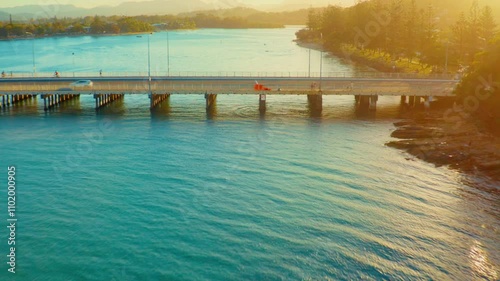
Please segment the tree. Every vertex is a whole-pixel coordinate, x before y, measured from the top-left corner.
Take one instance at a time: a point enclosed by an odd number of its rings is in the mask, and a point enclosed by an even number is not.
[[[495,33],[496,25],[495,21],[492,14],[492,10],[490,6],[485,6],[482,11],[481,16],[479,22],[479,36],[485,40],[487,42],[489,42],[493,37]]]
[[[104,32],[105,30],[105,23],[96,15],[94,18],[94,19],[90,26],[91,33],[98,34],[100,34]]]
[[[308,13],[307,26],[309,29],[310,30],[319,30],[321,27],[321,23],[320,19],[321,17],[321,13],[314,11],[316,10],[310,9]]]
[[[55,19],[53,23],[52,24],[51,32],[54,34],[65,33],[66,30],[65,27],[62,22],[56,19]]]
[[[423,10],[422,15],[421,23],[422,25],[421,30],[420,43],[421,61],[428,64],[433,65],[433,59],[431,59],[435,57],[435,46],[437,46],[437,35],[435,23],[435,12],[433,6],[428,6],[427,9]]]
[[[481,120],[485,121],[484,124],[500,133],[500,52],[500,36],[497,36],[486,49],[486,50],[478,55],[469,70],[456,88],[455,93],[462,101],[466,110],[469,108],[468,112]]]
[[[454,52],[453,53],[457,59],[457,63],[462,63],[464,59],[465,49],[465,44],[467,36],[467,30],[469,25],[466,18],[464,13],[462,12],[459,17],[458,21],[451,27],[452,31],[452,40],[453,48]]]
[[[345,34],[345,22],[343,8],[335,6],[329,6],[325,11],[323,15],[322,25],[320,30],[319,30],[321,34],[323,34],[324,41],[327,48],[332,48],[336,46],[345,40],[344,36]]]
[[[404,30],[403,15],[403,11],[402,0],[393,0],[390,7],[390,16],[391,20],[387,27],[387,38],[388,42],[387,51],[394,55],[399,56],[402,51],[403,47],[402,41],[404,37],[403,34]]]
[[[418,9],[416,5],[416,0],[411,0],[408,5],[406,9],[406,17],[405,15],[406,20],[404,26],[404,33],[403,37],[405,42],[404,47],[406,51],[406,54],[410,62],[415,54],[416,53],[417,47],[414,42],[418,35],[418,27],[420,24],[417,13]]]
[[[471,63],[475,53],[478,51],[481,45],[484,45],[484,37],[482,40],[479,36],[479,30],[478,30],[480,18],[480,11],[479,7],[478,0],[474,0],[470,9],[469,14],[467,20],[467,26],[466,37],[464,41],[465,49],[465,59],[467,63]]]
[[[84,32],[84,28],[83,28],[82,24],[78,23],[76,23],[71,27],[70,32],[73,33],[82,33]]]

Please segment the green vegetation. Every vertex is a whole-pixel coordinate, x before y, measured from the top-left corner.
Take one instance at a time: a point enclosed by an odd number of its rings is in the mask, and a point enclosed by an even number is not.
[[[99,16],[79,18],[66,18],[60,19],[56,18],[32,20],[28,22],[0,22],[0,38],[8,38],[25,37],[32,34],[36,36],[67,35],[90,34],[110,34],[131,33],[150,32],[156,29],[159,30],[192,29],[199,28],[278,28],[283,27],[283,21],[287,15],[294,15],[298,14],[302,15],[302,20],[304,23],[307,16],[307,11],[303,10],[298,12],[280,13],[264,13],[249,9],[236,8],[223,13],[216,11],[199,12],[195,14],[188,14],[176,16],[171,15],[141,16],[130,17],[122,16],[111,16],[109,17]],[[291,18],[296,20],[296,16]]]
[[[439,73],[456,71],[472,63],[475,54],[487,48],[494,36],[496,27],[492,9],[488,6],[480,7],[477,0],[474,0],[470,9],[446,18],[439,16],[436,7],[431,5],[423,6],[415,0],[372,0],[360,2],[354,6],[346,8],[330,6],[320,11],[311,11],[308,17],[307,28],[298,32],[297,37],[299,41],[320,43],[325,49],[343,57],[357,60],[384,71],[390,70],[420,72],[428,73],[432,72]]]
[[[180,16],[191,18],[201,14],[207,16],[214,16],[221,19],[230,18],[238,18],[250,24],[274,26],[293,25],[305,25],[309,14],[309,9],[302,9],[294,11],[284,12],[264,12],[249,8],[238,7],[238,8],[202,11],[180,14]],[[319,11],[321,9],[314,9]]]
[[[471,114],[483,120],[486,125],[498,133],[500,133],[500,36],[497,36],[484,51],[477,54],[474,62],[466,72],[455,92],[460,100],[465,114]]]
[[[10,38],[23,37],[27,34],[32,34],[36,36],[66,35],[85,34],[113,34],[137,32],[148,32],[153,31],[153,27],[149,24],[141,21],[134,17],[103,17],[95,16],[76,19],[67,18],[59,19],[55,18],[49,19],[32,20],[27,23],[0,23],[0,38]]]

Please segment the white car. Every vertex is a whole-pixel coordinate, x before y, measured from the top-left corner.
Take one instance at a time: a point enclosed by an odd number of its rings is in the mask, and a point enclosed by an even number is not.
[[[79,80],[70,84],[71,87],[80,88],[88,87],[92,87],[93,86],[93,82],[90,80]]]

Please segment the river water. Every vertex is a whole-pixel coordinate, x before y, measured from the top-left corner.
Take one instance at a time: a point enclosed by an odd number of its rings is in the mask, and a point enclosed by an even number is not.
[[[266,115],[259,115],[257,96],[218,96],[216,110],[207,116],[203,96],[175,96],[157,112],[150,114],[147,96],[129,96],[96,114],[93,108],[93,98],[84,96],[78,101],[44,114],[40,100],[0,112],[0,163],[3,167],[1,195],[3,223],[0,246],[2,261],[0,280],[498,280],[500,276],[500,220],[498,183],[481,177],[467,176],[445,167],[437,167],[385,146],[401,111],[397,98],[380,97],[377,112],[369,114],[357,111],[352,97],[325,97],[321,116],[311,113],[304,96],[268,97]],[[356,73],[367,69],[347,64],[336,58],[314,51],[299,47],[293,41],[297,26],[282,29],[202,30],[155,33],[150,38],[151,72],[160,75],[182,73],[285,73],[305,75],[318,75],[320,63],[324,72]],[[69,77],[74,72],[98,73],[102,68],[104,74],[148,72],[148,35],[65,37],[0,42],[0,68],[14,75],[30,75],[33,69],[33,49],[37,75],[57,71]],[[10,164],[16,166],[16,275],[8,273],[7,168]]]

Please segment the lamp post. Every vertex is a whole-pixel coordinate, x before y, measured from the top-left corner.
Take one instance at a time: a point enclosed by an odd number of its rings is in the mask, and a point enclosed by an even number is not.
[[[75,77],[75,54],[76,53],[72,52],[72,57],[73,71],[73,77]]]
[[[312,76],[310,75],[311,69],[311,48],[309,48],[309,58],[308,63],[309,61],[308,68],[308,77]]]
[[[448,53],[449,45],[449,41],[446,41],[446,47],[445,62],[445,75],[449,74],[448,73]]]
[[[151,62],[150,55],[150,37],[152,33],[149,33],[148,36],[148,88],[150,95],[151,93],[151,71],[150,66]]]
[[[320,54],[320,70],[319,89],[321,92],[322,80],[322,62],[323,52],[321,49]]]
[[[320,69],[319,90],[321,93],[322,79],[322,66],[323,62],[322,64],[323,56],[323,49],[321,49],[320,52]],[[321,44],[323,41],[323,35],[321,32],[320,36],[321,34]]]
[[[26,34],[31,35],[32,39],[32,54],[33,70],[33,77],[35,77],[36,73],[35,55],[35,49],[34,34],[30,32],[26,32]]]
[[[167,76],[171,75],[170,74],[170,67],[169,52],[169,33],[167,29]]]

